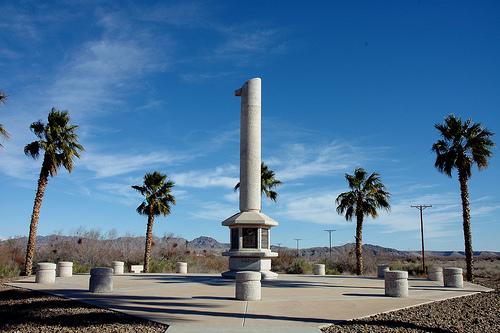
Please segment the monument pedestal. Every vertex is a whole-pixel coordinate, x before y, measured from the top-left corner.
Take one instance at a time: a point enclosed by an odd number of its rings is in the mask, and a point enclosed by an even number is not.
[[[222,273],[222,276],[226,278],[235,278],[237,272],[242,271],[256,271],[261,273],[263,280],[276,279],[279,275],[271,271],[271,258],[279,256],[277,253],[268,250],[258,251],[250,250],[248,251],[242,250],[240,251],[229,251],[222,254],[224,256],[229,256],[229,271]]]
[[[255,211],[237,213],[226,220],[221,224],[230,228],[231,236],[231,249],[221,254],[224,256],[229,256],[229,271],[222,273],[222,276],[226,278],[235,278],[237,272],[242,271],[256,271],[261,273],[264,280],[272,279],[276,279],[279,275],[271,271],[271,259],[279,256],[278,253],[271,251],[269,242],[270,236],[270,228],[278,223],[261,212]]]

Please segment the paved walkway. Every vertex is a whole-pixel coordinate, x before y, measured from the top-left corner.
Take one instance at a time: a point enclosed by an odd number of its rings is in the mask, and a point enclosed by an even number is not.
[[[392,298],[384,296],[384,280],[367,277],[344,276],[281,275],[277,281],[263,281],[262,301],[252,302],[238,301],[234,299],[234,281],[223,279],[219,276],[203,274],[176,275],[172,274],[128,274],[114,277],[114,292],[110,294],[92,294],[88,292],[89,275],[76,275],[71,278],[57,278],[55,285],[43,285],[34,283],[34,278],[16,281],[10,285],[24,288],[43,291],[171,325],[168,332],[256,332],[319,332],[319,327],[338,321],[357,318],[434,301],[471,294],[489,289],[473,284],[465,283],[463,289],[443,288],[439,283],[420,279],[409,279],[409,298]]]

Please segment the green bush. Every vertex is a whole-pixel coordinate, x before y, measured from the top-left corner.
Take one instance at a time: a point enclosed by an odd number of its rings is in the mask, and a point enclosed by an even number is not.
[[[394,262],[389,265],[391,270],[398,270],[407,271],[409,275],[414,276],[422,276],[426,274],[424,270],[423,271],[422,266],[420,263],[413,261],[408,260],[405,262]]]
[[[74,262],[73,265],[73,273],[76,274],[81,274],[90,273],[90,269],[92,268],[90,264],[81,264],[77,262]]]
[[[0,264],[0,278],[6,278],[18,276],[20,275],[20,269],[17,265],[13,264]]]
[[[293,274],[308,274],[312,273],[312,264],[301,258],[296,258],[298,259],[293,260],[292,264],[286,269],[286,273]]]

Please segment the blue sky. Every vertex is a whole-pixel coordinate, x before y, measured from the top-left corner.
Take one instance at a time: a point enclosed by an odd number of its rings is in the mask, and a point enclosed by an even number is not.
[[[140,183],[143,173],[156,170],[166,173],[176,182],[177,204],[168,218],[158,218],[154,230],[157,235],[172,233],[191,239],[204,234],[226,242],[229,233],[219,222],[238,211],[237,196],[231,189],[238,180],[239,146],[239,99],[232,94],[247,79],[259,76],[263,81],[263,159],[284,183],[277,204],[265,201],[263,211],[281,223],[272,232],[272,242],[295,247],[294,238],[302,238],[301,246],[327,246],[328,238],[324,229],[335,228],[334,245],[353,241],[355,226],[336,214],[333,203],[336,196],[347,188],[343,175],[358,166],[380,173],[392,195],[392,212],[365,222],[364,242],[407,250],[419,248],[419,215],[410,204],[434,204],[425,213],[426,249],[463,250],[460,201],[457,178],[450,179],[434,170],[431,144],[439,137],[432,125],[451,113],[480,122],[496,133],[500,127],[500,4],[496,1],[467,2],[455,1],[307,2],[252,1],[243,3],[215,1],[143,2],[63,1],[51,3],[1,1],[0,6],[0,88],[10,96],[7,104],[0,109],[0,120],[13,136],[0,152],[0,238],[27,234],[36,184],[41,162],[24,157],[23,146],[34,139],[28,128],[31,122],[46,118],[51,106],[70,111],[86,151],[70,176],[64,171],[50,181],[40,216],[39,234],[70,233],[81,227],[143,235],[147,219],[134,212],[141,199],[129,186]],[[500,176],[498,156],[492,157],[488,170],[474,173],[470,184],[474,249],[500,251],[500,235],[498,185]]]

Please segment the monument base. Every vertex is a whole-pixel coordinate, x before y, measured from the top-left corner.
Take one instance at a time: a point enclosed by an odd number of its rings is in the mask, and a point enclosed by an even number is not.
[[[253,271],[260,272],[262,276],[262,280],[278,279],[278,274],[271,271],[271,258],[251,257],[229,257],[229,271],[222,273],[222,277],[227,278],[234,279],[237,272],[242,271]]]

